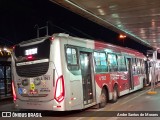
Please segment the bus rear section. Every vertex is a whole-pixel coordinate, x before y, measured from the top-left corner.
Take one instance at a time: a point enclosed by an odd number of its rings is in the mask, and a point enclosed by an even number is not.
[[[49,37],[44,37],[42,38],[38,38],[31,40],[23,42],[15,46],[14,51],[12,57],[12,61],[13,83],[12,83],[15,106],[15,107],[19,109],[32,109],[47,110],[51,110],[62,111],[65,109],[64,106],[64,94],[65,96],[64,87],[64,79],[61,70],[60,48],[58,39],[57,41],[56,39],[53,44],[53,39]],[[59,62],[55,65],[53,56],[56,56],[56,58]],[[57,65],[59,67],[56,69]],[[50,56],[53,55],[52,57]]]

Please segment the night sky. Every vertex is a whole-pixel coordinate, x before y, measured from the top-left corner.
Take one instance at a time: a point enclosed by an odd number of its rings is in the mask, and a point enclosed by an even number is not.
[[[144,52],[148,49],[151,49],[138,43],[127,37],[123,44],[123,41],[118,39],[119,34],[114,32],[80,16],[64,8],[53,3],[48,0],[0,0],[0,16],[1,14],[0,21],[0,45],[12,46],[13,45],[26,40],[35,38],[37,35],[36,30],[37,30],[35,26],[37,25],[40,27],[46,26],[47,22],[48,23],[49,29],[49,35],[52,35],[54,33],[60,33],[58,32],[66,33],[70,34],[70,35],[79,37],[92,39],[110,43],[135,49]],[[45,31],[43,30],[39,32],[41,37],[45,35]]]

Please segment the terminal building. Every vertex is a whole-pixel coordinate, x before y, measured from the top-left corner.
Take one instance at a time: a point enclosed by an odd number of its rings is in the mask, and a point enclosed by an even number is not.
[[[6,47],[1,46],[0,49],[0,100],[4,99],[5,98],[11,97],[12,96],[11,81],[11,49]]]

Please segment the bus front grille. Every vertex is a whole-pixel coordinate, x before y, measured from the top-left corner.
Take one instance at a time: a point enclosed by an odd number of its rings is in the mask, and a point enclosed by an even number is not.
[[[40,76],[44,74],[48,71],[49,66],[49,62],[43,62],[45,63],[40,63],[28,65],[18,66],[16,66],[16,71],[19,76],[24,77],[35,77]]]

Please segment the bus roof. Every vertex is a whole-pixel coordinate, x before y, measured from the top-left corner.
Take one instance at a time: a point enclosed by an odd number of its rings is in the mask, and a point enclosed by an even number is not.
[[[90,44],[90,43],[94,44],[94,48],[98,50],[107,50],[105,51],[110,50],[112,50],[112,52],[122,53],[123,54],[130,55],[134,56],[132,55],[139,57],[145,57],[144,54],[136,50],[130,48],[118,46],[119,45],[114,45],[109,43],[103,42],[97,40],[93,40],[89,39],[76,37],[70,36],[68,34],[62,33],[57,34],[59,33],[55,34],[52,35],[56,37],[59,37],[70,38],[78,41],[82,41],[86,43],[86,44]]]

